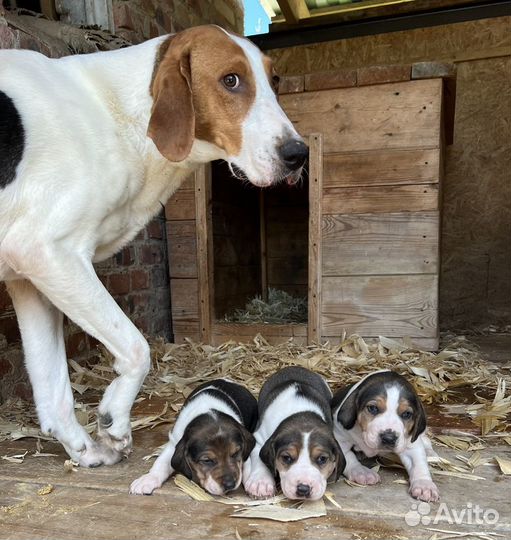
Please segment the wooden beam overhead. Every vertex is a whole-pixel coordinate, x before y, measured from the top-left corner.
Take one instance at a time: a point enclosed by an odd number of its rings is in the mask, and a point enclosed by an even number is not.
[[[277,1],[286,20],[286,22],[293,24],[298,23],[300,20],[309,18],[310,14],[309,10],[304,0],[277,0]]]

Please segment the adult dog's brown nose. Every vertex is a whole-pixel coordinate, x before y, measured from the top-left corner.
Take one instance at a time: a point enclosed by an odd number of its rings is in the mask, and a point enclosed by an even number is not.
[[[309,151],[307,145],[302,141],[298,139],[289,139],[281,145],[278,150],[280,158],[289,170],[294,171],[298,170],[305,162],[308,156]]]

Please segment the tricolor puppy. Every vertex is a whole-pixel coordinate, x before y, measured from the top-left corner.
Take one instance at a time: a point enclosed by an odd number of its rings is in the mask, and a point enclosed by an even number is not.
[[[332,403],[335,436],[346,458],[346,467],[343,473],[347,478],[360,484],[376,484],[381,480],[378,474],[362,465],[352,450],[362,451],[367,457],[392,453],[397,454],[408,472],[410,484],[410,493],[413,497],[426,501],[435,501],[439,499],[439,490],[432,480],[427,461],[427,454],[435,454],[425,433],[426,425],[426,416],[424,408],[412,385],[402,376],[392,371],[380,371],[365,377],[355,385],[342,389],[335,393]]]
[[[222,495],[239,487],[242,479],[242,464],[248,457],[256,442],[252,434],[257,421],[257,401],[247,389],[240,385],[223,379],[219,379],[204,384],[195,389],[186,400],[173,428],[169,433],[169,441],[151,468],[150,472],[140,477],[131,484],[130,493],[148,495],[161,486],[174,471],[182,474],[199,484],[208,492],[215,495]]]
[[[198,165],[223,158],[239,178],[262,188],[282,180],[296,182],[307,156],[307,148],[278,104],[275,92],[276,77],[270,62],[251,42],[215,26],[200,26],[119,50],[51,59],[31,50],[0,50],[0,281],[5,281],[17,315],[27,367],[42,431],[57,437],[72,458],[84,467],[115,463],[131,452],[130,410],[150,365],[149,345],[100,282],[91,263],[107,259],[129,243]],[[98,436],[94,441],[76,419],[66,357],[63,329],[63,314],[105,345],[115,358],[114,368],[118,375],[106,391],[98,407]]]
[[[262,387],[258,400],[259,412],[259,422],[255,434],[256,444],[243,469],[243,482],[246,492],[252,496],[262,498],[274,496],[276,486],[275,477],[280,478],[280,485],[285,496],[290,499],[320,499],[324,494],[327,482],[335,480],[341,475],[345,465],[344,457],[334,437],[330,407],[332,394],[326,382],[321,376],[301,367],[289,367],[281,370],[269,378]]]

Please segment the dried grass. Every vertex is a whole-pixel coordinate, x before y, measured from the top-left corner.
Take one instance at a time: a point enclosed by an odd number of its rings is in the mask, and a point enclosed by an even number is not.
[[[355,335],[345,338],[339,346],[330,344],[307,346],[298,345],[291,340],[279,345],[271,345],[260,334],[250,343],[246,344],[230,341],[216,347],[188,341],[180,345],[157,340],[152,341],[152,356],[153,368],[146,379],[137,402],[157,396],[168,403],[158,414],[135,416],[132,425],[133,429],[151,428],[159,424],[172,422],[187,396],[199,384],[218,377],[228,377],[245,385],[257,395],[263,381],[278,369],[291,365],[300,365],[322,374],[334,389],[357,381],[360,377],[379,369],[393,369],[405,375],[414,385],[423,401],[443,406],[445,414],[466,414],[481,428],[481,436],[487,437],[501,434],[507,442],[511,397],[505,394],[511,383],[510,366],[496,365],[481,358],[477,348],[464,339],[452,338],[444,349],[437,354],[420,350],[410,342],[381,337],[372,344]],[[98,358],[84,364],[71,361],[71,381],[81,400],[74,405],[80,421],[90,433],[95,426],[94,409],[102,392],[114,377],[113,358],[102,348]],[[0,440],[33,437],[52,439],[39,434],[33,405],[18,400],[5,402],[0,408]],[[481,440],[468,440],[456,433],[457,451],[480,449]],[[474,396],[474,403],[460,405],[460,391],[469,387]],[[445,437],[438,437],[438,443],[450,446]]]

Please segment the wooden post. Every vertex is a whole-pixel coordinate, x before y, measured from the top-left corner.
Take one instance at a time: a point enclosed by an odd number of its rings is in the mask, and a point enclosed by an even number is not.
[[[197,250],[197,259],[199,318],[199,335],[202,343],[211,343],[211,330],[213,290],[212,259],[213,255],[212,242],[211,203],[211,164],[200,166],[195,175],[196,232]]]
[[[267,247],[266,224],[265,197],[263,189],[260,189],[259,194],[260,226],[260,245],[261,267],[261,279],[262,299],[266,302],[268,299],[268,279],[267,256]]]
[[[307,336],[308,344],[319,343],[321,336],[321,280],[322,264],[321,241],[322,214],[321,210],[323,169],[322,134],[311,134],[309,140],[309,255],[308,278],[308,319]]]

